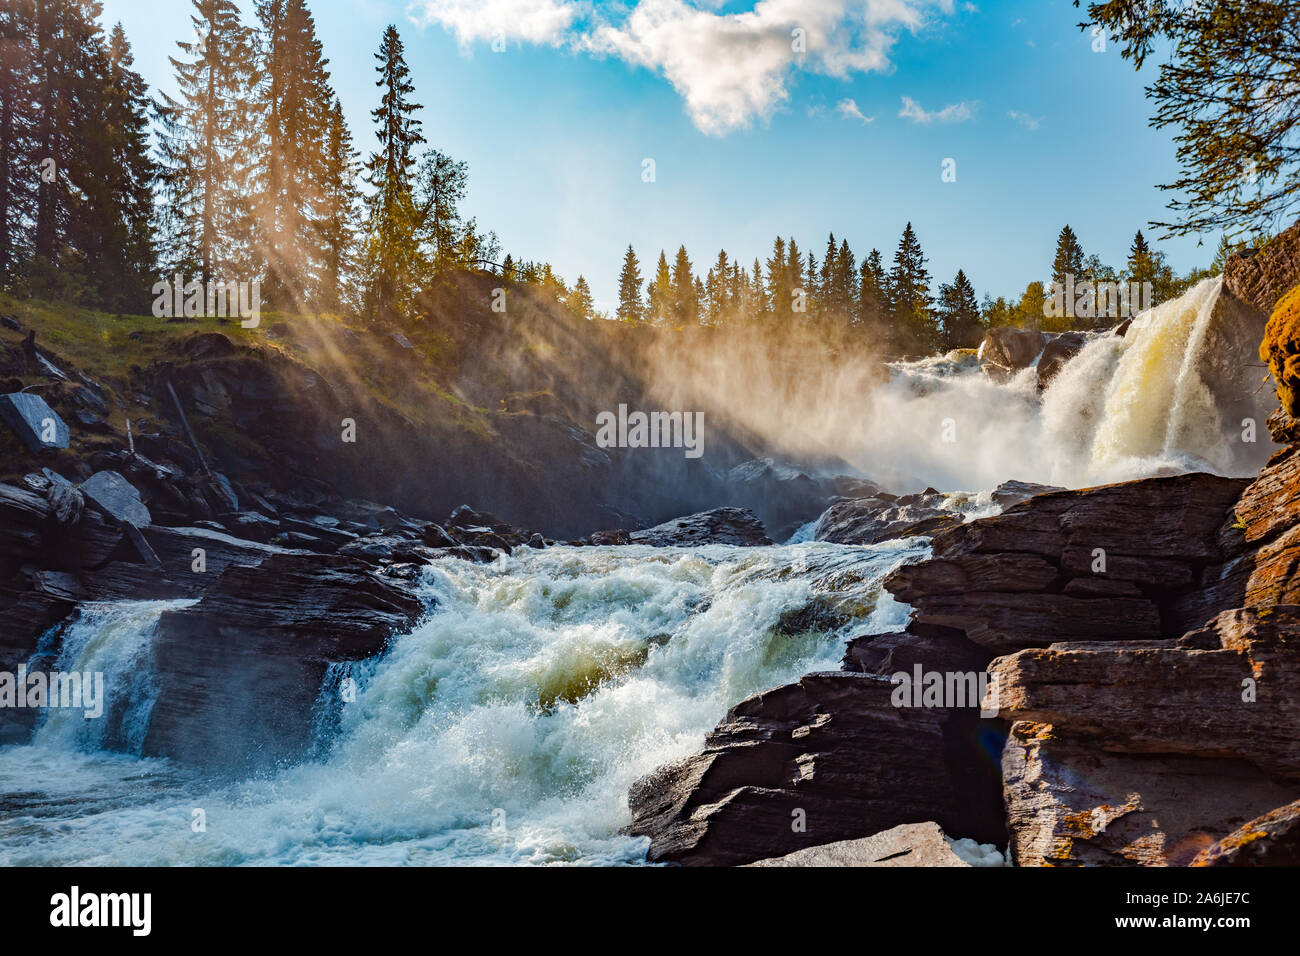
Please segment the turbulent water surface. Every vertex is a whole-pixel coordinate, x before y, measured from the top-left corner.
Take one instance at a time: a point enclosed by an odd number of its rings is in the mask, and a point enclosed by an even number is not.
[[[423,587],[435,610],[421,626],[396,640],[383,658],[351,671],[360,688],[310,760],[255,779],[220,783],[162,760],[137,757],[152,702],[149,638],[160,613],[178,602],[134,602],[88,607],[64,635],[56,670],[104,670],[109,699],[106,719],[88,722],[79,711],[53,712],[28,745],[0,749],[0,864],[242,864],[632,863],[644,858],[644,842],[617,834],[630,819],[625,794],[633,779],[694,749],[732,703],[813,670],[838,668],[846,635],[899,625],[907,612],[879,590],[886,571],[926,553],[927,543],[915,539],[871,549],[807,542],[771,548],[555,548],[477,565],[449,558],[427,569]],[[820,596],[847,622],[833,630],[798,630],[780,619]],[[206,831],[195,832],[195,810],[202,810]]]
[[[321,694],[332,695],[345,675],[359,686],[355,702],[324,708],[312,759],[250,780],[220,781],[139,753],[155,698],[151,639],[158,616],[177,601],[88,605],[61,635],[50,634],[36,656],[54,670],[103,671],[108,698],[104,718],[87,722],[78,710],[50,713],[28,745],[0,748],[0,864],[79,863],[633,863],[644,859],[644,842],[618,835],[628,821],[627,788],[638,776],[693,750],[733,703],[814,670],[838,667],[846,636],[901,626],[908,610],[881,594],[879,582],[890,569],[927,553],[923,539],[866,548],[816,543],[811,522],[786,545],[766,548],[553,548],[477,565],[449,558],[426,569],[423,587],[433,613],[377,660],[331,673]],[[1137,318],[1125,337],[1096,333],[1040,396],[1032,367],[1003,385],[988,380],[970,353],[899,365],[863,411],[864,433],[843,437],[865,472],[893,490],[988,489],[1009,478],[1077,486],[1172,471],[1250,472],[1268,453],[1267,441],[1244,447],[1199,375],[1221,283],[1211,280]],[[949,505],[969,518],[997,510],[985,492],[950,495]],[[799,631],[787,618],[821,597],[821,629]],[[946,421],[955,428],[954,442],[940,440]]]

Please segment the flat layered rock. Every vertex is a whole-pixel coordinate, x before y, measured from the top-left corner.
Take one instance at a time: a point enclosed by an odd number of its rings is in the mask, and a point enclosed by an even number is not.
[[[1300,607],[1292,606],[1258,611],[1245,608],[1223,613],[1206,627],[1179,639],[1132,643],[1063,643],[998,658],[989,666],[1001,718],[1065,727],[1075,736],[1085,735],[1109,752],[1176,754],[1246,760],[1279,780],[1300,785]]]
[[[158,694],[143,752],[210,767],[246,769],[298,758],[310,742],[317,696],[330,663],[364,659],[382,651],[391,635],[408,630],[424,614],[424,605],[400,579],[378,575],[358,557],[281,552],[268,555],[254,568],[231,563],[194,606],[162,615],[155,642]]]
[[[1011,506],[1003,514],[962,525],[935,536],[932,559],[897,569],[884,584],[897,599],[914,606],[913,624],[958,629],[969,639],[1000,654],[1064,640],[1129,641],[1173,636],[1184,631],[1185,616],[1173,612],[1205,586],[1207,570],[1222,560],[1221,527],[1248,482],[1203,473],[1122,483],[1077,491],[1047,492]]]
[[[739,508],[719,508],[671,520],[645,530],[634,531],[627,533],[627,543],[666,547],[690,547],[711,544],[742,546],[763,546],[772,544],[761,522],[751,510]]]
[[[938,825],[932,822],[902,825],[869,837],[832,843],[799,851],[779,857],[762,860],[746,865],[757,867],[970,867],[971,863],[956,853]]]

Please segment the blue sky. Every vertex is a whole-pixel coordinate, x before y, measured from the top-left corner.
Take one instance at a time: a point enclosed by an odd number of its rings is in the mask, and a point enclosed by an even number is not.
[[[361,150],[373,148],[369,111],[377,104],[373,55],[387,23],[399,25],[431,144],[470,164],[470,192],[465,209],[518,257],[549,261],[569,281],[584,273],[601,308],[612,308],[622,253],[631,241],[648,273],[660,251],[684,243],[701,274],[723,247],[746,263],[768,254],[774,235],[793,236],[820,258],[828,231],[847,239],[859,258],[875,245],[889,259],[905,222],[912,221],[939,282],[962,267],[982,294],[1015,295],[1048,271],[1057,231],[1069,221],[1087,252],[1120,267],[1135,230],[1164,215],[1165,195],[1155,186],[1177,176],[1170,132],[1149,129],[1143,87],[1152,76],[1136,74],[1113,45],[1097,53],[1070,0],[762,0],[627,0],[619,4],[568,0],[316,0],[311,5],[340,98]],[[167,58],[191,31],[183,0],[104,0],[104,23],[123,21],[141,72],[155,88],[174,89]],[[1159,242],[1177,271],[1209,263],[1218,236]],[[955,159],[956,182],[941,182],[942,163]],[[656,181],[642,182],[645,158],[655,159]],[[792,24],[802,31],[803,52],[792,51]]]

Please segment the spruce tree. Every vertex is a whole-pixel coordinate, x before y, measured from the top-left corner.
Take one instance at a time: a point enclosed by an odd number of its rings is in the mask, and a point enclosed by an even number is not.
[[[671,309],[673,320],[679,326],[694,324],[698,321],[700,305],[696,290],[693,267],[683,244],[677,252],[674,260],[671,283],[672,293]]]
[[[642,280],[638,260],[630,243],[625,254],[619,278],[619,300],[615,316],[621,321],[630,322],[641,321],[644,317],[644,308],[641,292]]]
[[[357,246],[360,229],[359,212],[360,198],[356,183],[359,168],[351,134],[345,121],[340,101],[336,97],[329,113],[325,146],[324,169],[325,179],[322,200],[322,219],[319,226],[321,246],[321,270],[317,298],[318,306],[328,312],[357,307],[356,283],[358,263]]]
[[[660,322],[669,321],[674,310],[674,292],[671,271],[667,261],[665,252],[661,250],[654,277],[649,281],[647,289],[647,305],[648,317],[651,321]]]
[[[946,351],[957,348],[967,348],[977,346],[984,331],[980,323],[980,310],[974,287],[960,268],[952,283],[941,285],[937,308],[942,344],[942,348]]]
[[[263,136],[253,185],[257,249],[266,267],[261,297],[274,309],[304,308],[319,290],[324,264],[321,252],[329,177],[326,152],[334,96],[322,46],[316,35],[314,19],[303,0],[257,0],[256,9],[260,28],[257,72],[260,80],[252,101]]]
[[[594,305],[589,286],[584,276],[580,274],[566,300],[566,304],[571,311],[580,318],[589,319],[593,318]]]
[[[246,200],[256,149],[256,134],[250,108],[253,53],[253,32],[241,23],[238,10],[231,0],[193,0],[193,40],[176,43],[183,57],[170,57],[180,95],[176,100],[166,94],[154,105],[160,128],[161,187],[165,203],[160,212],[164,270],[181,273],[205,284],[210,280],[233,281],[252,272],[252,213]]]
[[[372,191],[368,199],[366,262],[368,277],[367,308],[382,319],[406,316],[423,266],[418,247],[419,222],[414,199],[413,170],[416,162],[415,149],[425,141],[415,112],[423,107],[412,101],[414,89],[404,57],[403,45],[395,25],[387,26],[376,58],[382,93],[380,106],[372,111],[379,147],[366,162],[366,177]]]
[[[895,254],[893,266],[889,274],[888,291],[894,319],[898,327],[911,342],[913,348],[931,350],[940,344],[937,326],[931,311],[930,275],[925,266],[926,259],[910,222],[906,226]]]
[[[12,283],[31,255],[33,238],[30,226],[35,209],[37,186],[43,157],[37,157],[35,136],[37,121],[35,110],[36,14],[34,0],[6,0],[0,7],[0,286]]]
[[[1083,250],[1072,228],[1067,224],[1060,230],[1052,266],[1052,282],[1064,288],[1071,282],[1083,281],[1085,258]]]

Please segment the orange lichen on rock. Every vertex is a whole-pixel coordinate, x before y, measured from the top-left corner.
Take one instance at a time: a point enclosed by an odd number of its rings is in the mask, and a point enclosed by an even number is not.
[[[1267,324],[1259,352],[1261,359],[1267,363],[1276,384],[1277,394],[1287,414],[1294,418],[1300,415],[1300,285],[1285,295],[1277,304]]]

